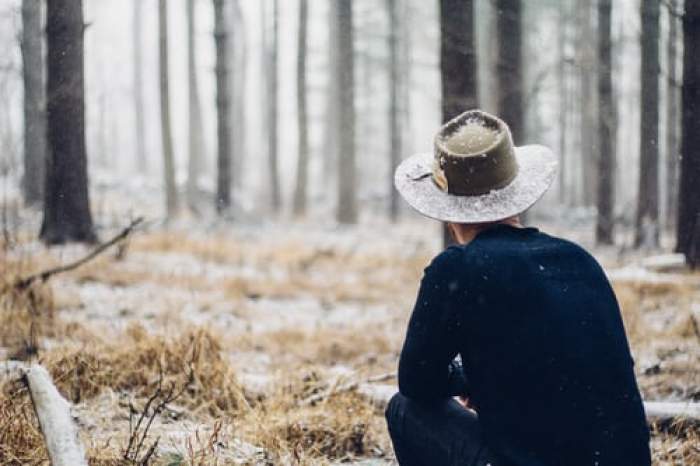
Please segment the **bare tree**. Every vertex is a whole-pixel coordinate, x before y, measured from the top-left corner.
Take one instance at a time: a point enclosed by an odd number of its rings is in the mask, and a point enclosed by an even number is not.
[[[93,228],[89,199],[85,134],[84,77],[83,35],[84,31],[82,0],[51,0],[47,5],[47,108],[48,148],[46,168],[44,207],[44,216],[40,234],[41,239],[48,244],[60,244],[71,241],[94,242],[96,238]]]
[[[38,0],[22,0],[22,26],[21,46],[23,62],[24,100],[24,173],[22,185],[25,203],[31,204],[43,201],[44,171],[46,160],[46,126],[44,72],[42,16],[42,2]]]
[[[327,51],[328,69],[325,93],[324,125],[323,138],[323,171],[327,184],[334,187],[337,183],[339,151],[339,111],[337,107],[339,87],[336,77],[336,71],[338,58],[337,53],[338,47],[337,43],[338,37],[335,27],[337,20],[337,1],[328,1],[328,47]],[[335,196],[328,190],[323,192],[329,198]]]
[[[697,59],[697,51],[700,47],[700,2],[688,0],[685,4],[685,14],[683,23],[684,41],[683,63],[684,67],[682,95],[682,130],[680,176],[679,203],[677,234],[677,251],[684,253],[691,267],[696,268],[700,265],[700,188],[700,119],[700,63]]]
[[[239,0],[232,0],[232,28],[235,35],[232,46],[233,64],[233,69],[231,73],[232,87],[232,103],[233,119],[236,123],[232,129],[232,168],[233,172],[232,183],[232,192],[235,192],[235,188],[241,184],[245,157],[247,149],[246,128],[246,107],[245,103],[247,83],[247,74],[248,46],[246,38],[246,27]]]
[[[197,195],[197,182],[203,166],[202,159],[205,153],[205,144],[204,140],[200,98],[198,84],[198,78],[196,58],[196,33],[195,29],[196,19],[196,9],[195,0],[187,0],[186,6],[188,49],[187,53],[188,61],[188,98],[189,108],[188,131],[189,140],[188,151],[187,201],[191,208],[195,207]]]
[[[680,90],[677,64],[678,60],[677,48],[678,44],[678,21],[676,14],[680,0],[668,0],[668,8],[669,28],[667,42],[667,87],[666,110],[666,186],[665,194],[666,227],[673,229],[676,224],[676,217],[678,206],[678,186],[679,134],[679,110],[678,112]]]
[[[266,43],[264,49],[266,57],[267,111],[268,149],[268,171],[271,194],[271,198],[272,208],[275,213],[279,212],[281,205],[281,194],[279,178],[278,143],[279,145],[278,132],[278,96],[279,78],[278,74],[279,16],[279,7],[278,0],[272,0],[273,4],[272,21],[272,36],[268,44]],[[264,25],[266,24],[265,15],[263,17]],[[267,0],[262,0],[265,4]]]
[[[293,208],[295,216],[305,216],[307,205],[308,163],[309,155],[307,100],[307,44],[308,22],[308,0],[300,0],[299,9],[299,16],[297,68],[297,104],[298,126],[298,153],[296,183]]]
[[[598,96],[600,111],[600,120],[598,125],[600,148],[598,171],[599,175],[597,190],[597,210],[596,241],[601,244],[613,244],[614,240],[613,231],[615,162],[616,158],[615,149],[616,115],[612,83],[612,57],[611,22],[612,0],[598,0]]]
[[[353,3],[348,1],[337,1],[335,6],[336,16],[336,21],[334,25],[336,30],[337,60],[335,64],[335,75],[338,87],[337,99],[339,140],[338,181],[338,195],[337,218],[340,223],[353,223],[357,222],[356,187],[355,146],[354,56],[353,49]]]
[[[231,206],[231,165],[230,98],[228,70],[227,66],[229,57],[228,42],[228,34],[225,17],[225,0],[214,0],[214,11],[215,23],[214,32],[216,47],[216,70],[215,68],[217,91],[217,135],[218,139],[217,160],[217,193],[216,204],[217,210],[220,214]]]
[[[167,216],[171,217],[176,214],[178,207],[178,202],[175,175],[174,157],[171,124],[169,89],[169,77],[168,38],[168,19],[167,0],[159,0],[159,59],[160,93],[161,131],[163,158],[164,156],[164,174],[166,201],[166,208]]]
[[[440,0],[440,28],[441,32],[440,49],[440,63],[442,91],[442,121],[445,123],[467,110],[478,108],[478,82],[476,36],[474,19],[475,7],[473,0]],[[443,225],[443,242],[445,247],[453,242],[447,228]]]
[[[599,153],[597,138],[598,134],[596,125],[598,121],[596,82],[596,40],[593,23],[594,0],[577,0],[576,4],[578,11],[578,43],[576,49],[576,56],[581,89],[579,96],[580,102],[579,110],[580,114],[580,139],[582,143],[580,149],[580,163],[581,169],[578,175],[581,179],[581,201],[584,206],[591,206],[595,203],[596,185],[596,165],[598,161]]]
[[[401,158],[402,146],[402,134],[399,104],[399,92],[401,87],[399,55],[399,14],[396,0],[386,0],[387,11],[389,18],[389,34],[388,38],[389,58],[389,81],[390,93],[389,116],[390,136],[388,185],[390,194],[390,204],[389,213],[392,221],[396,221],[399,213],[399,198],[393,182],[394,172]]]
[[[143,43],[142,36],[143,28],[142,24],[143,8],[144,0],[133,0],[133,38],[132,42],[133,62],[133,88],[134,110],[134,124],[136,147],[137,166],[142,174],[147,170],[147,162],[145,142],[144,106],[143,83],[143,66],[142,51]]]
[[[659,0],[641,0],[641,11],[642,28],[641,39],[641,109],[640,144],[640,170],[636,221],[635,246],[658,247],[659,239],[658,217],[659,211],[658,188],[658,173],[659,151],[658,145],[659,91],[658,81],[659,69]]]
[[[569,23],[568,19],[569,15],[567,9],[568,2],[562,0],[559,4],[557,27],[557,36],[559,60],[558,67],[558,78],[559,124],[559,198],[562,203],[566,202],[568,193],[567,179],[568,171],[568,159],[567,154],[569,110],[569,81],[567,48],[569,40]]]
[[[509,126],[515,144],[523,144],[525,136],[524,85],[523,79],[522,50],[522,6],[520,0],[496,0],[497,14],[497,31],[498,53],[496,78],[498,95],[497,102],[498,114]],[[526,213],[522,213],[520,217],[522,222],[526,223]]]

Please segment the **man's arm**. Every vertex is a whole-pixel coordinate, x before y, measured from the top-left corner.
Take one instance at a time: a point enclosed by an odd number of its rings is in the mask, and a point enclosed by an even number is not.
[[[457,251],[449,249],[437,256],[425,270],[416,302],[409,324],[399,363],[399,390],[406,397],[423,401],[437,400],[454,395],[450,381],[450,365],[458,352],[455,338],[459,325],[455,320],[453,311],[455,294],[460,292],[459,276],[454,273]]]

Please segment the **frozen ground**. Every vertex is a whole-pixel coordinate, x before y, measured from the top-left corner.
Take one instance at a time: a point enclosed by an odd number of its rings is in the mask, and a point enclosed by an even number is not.
[[[158,449],[160,461],[184,465],[201,450],[201,464],[228,463],[264,464],[348,462],[369,466],[390,463],[392,457],[382,419],[382,409],[371,402],[382,388],[363,383],[348,401],[339,393],[311,409],[301,408],[300,398],[394,370],[406,322],[422,271],[439,247],[439,231],[432,223],[409,220],[395,226],[379,222],[355,228],[321,228],[304,225],[268,225],[246,226],[186,221],[165,229],[154,224],[134,235],[121,258],[109,251],[92,263],[50,280],[53,332],[44,328],[38,337],[39,355],[63,385],[59,386],[72,401],[89,452],[97,463],[119,454],[129,433],[129,413],[141,409],[154,382],[150,376],[138,377],[138,360],[132,364],[127,359],[153,353],[158,360],[158,349],[199,329],[215,336],[216,341],[203,361],[216,353],[221,369],[201,368],[202,373],[242,387],[248,407],[223,409],[222,396],[202,378],[195,381],[200,387],[183,402],[175,401],[154,422],[149,438],[161,437]],[[615,285],[621,302],[645,398],[661,400],[698,400],[700,396],[700,275],[679,271],[662,271],[637,256],[610,249],[595,251]],[[2,254],[3,262],[20,275],[81,256],[86,250],[78,245],[47,250],[27,236]],[[687,445],[694,437],[658,432],[653,442],[659,464],[700,464],[700,451]],[[586,244],[589,238],[580,229],[567,234]],[[94,375],[95,383],[82,379],[80,369]],[[11,356],[16,350],[7,341],[3,353]],[[216,408],[197,402],[204,398],[213,400]],[[340,434],[347,425],[361,433]],[[153,371],[150,362],[144,362],[144,372]]]

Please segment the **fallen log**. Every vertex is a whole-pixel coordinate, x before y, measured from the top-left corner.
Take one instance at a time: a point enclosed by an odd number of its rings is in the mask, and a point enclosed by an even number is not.
[[[45,443],[51,466],[88,466],[85,457],[85,451],[80,441],[77,429],[71,415],[69,403],[63,398],[54,385],[46,369],[39,365],[32,365],[27,369],[23,370],[23,380],[29,391],[31,399]]]
[[[700,422],[700,403],[688,401],[644,401],[644,406],[647,418],[650,422],[655,421],[678,420],[687,420]],[[360,383],[347,384],[336,389],[333,393],[345,390],[355,390],[375,404],[386,404],[397,390],[396,385],[384,384],[371,384],[372,379],[368,379]],[[313,396],[313,401],[318,401],[329,395],[328,391]],[[390,374],[382,374],[375,382],[388,379]],[[310,401],[311,397],[306,399]]]

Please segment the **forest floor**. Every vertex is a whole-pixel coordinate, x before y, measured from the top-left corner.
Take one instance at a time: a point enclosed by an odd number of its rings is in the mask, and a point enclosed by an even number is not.
[[[81,257],[88,249],[82,245],[45,249],[27,232],[19,232],[0,247],[0,359],[36,360],[47,367],[59,389],[71,403],[92,465],[137,464],[155,442],[153,464],[330,464],[341,462],[391,465],[393,456],[383,417],[383,401],[394,389],[395,379],[391,378],[422,271],[439,247],[436,227],[408,220],[395,228],[384,224],[346,229],[324,229],[298,225],[245,227],[220,224],[161,227],[152,225],[134,234],[122,249],[107,251],[90,263],[21,292],[12,286],[17,278]],[[700,400],[700,273],[652,271],[640,265],[640,258],[608,251],[594,251],[608,271],[622,306],[641,388],[647,400]],[[42,464],[48,462],[27,391],[17,381],[4,378],[0,398],[0,464]],[[656,465],[700,465],[700,427],[678,424],[654,426],[653,446]],[[175,399],[161,407],[140,443],[146,422],[137,423],[152,398],[149,414],[172,391]]]

